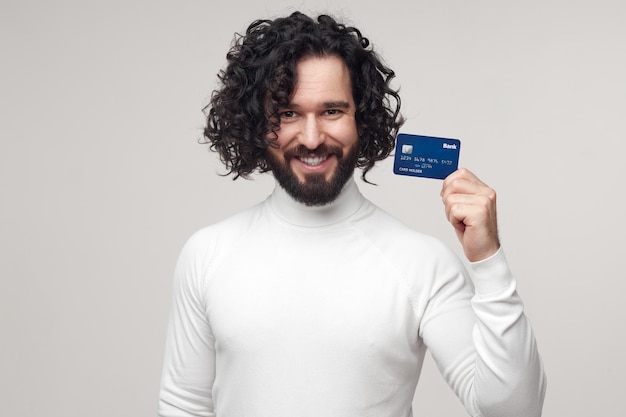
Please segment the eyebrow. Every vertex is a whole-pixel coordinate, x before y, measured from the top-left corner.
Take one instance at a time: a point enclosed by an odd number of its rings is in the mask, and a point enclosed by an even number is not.
[[[345,109],[350,108],[350,103],[346,101],[327,101],[329,102],[323,102],[322,107],[327,109],[330,108],[343,108]],[[289,103],[286,107],[286,109],[297,109],[302,107],[299,104]]]
[[[324,105],[325,108],[349,108],[350,106],[351,105],[347,102],[345,101],[337,101],[335,102],[325,102]]]

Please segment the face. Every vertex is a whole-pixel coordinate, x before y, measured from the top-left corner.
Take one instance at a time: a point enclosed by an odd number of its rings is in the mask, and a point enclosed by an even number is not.
[[[334,200],[353,173],[355,168],[358,156],[358,136],[355,115],[355,106],[349,72],[342,59],[336,56],[310,57],[301,60],[297,65],[298,80],[289,105],[285,108],[279,110],[280,122],[275,143],[276,147],[268,147],[267,160],[279,184],[295,199],[308,205],[324,205]]]

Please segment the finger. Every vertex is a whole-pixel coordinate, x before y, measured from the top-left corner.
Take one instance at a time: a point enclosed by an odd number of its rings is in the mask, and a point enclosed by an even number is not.
[[[490,199],[485,196],[479,195],[475,195],[453,194],[446,199],[445,206],[446,214],[448,218],[454,217],[459,219],[463,219],[464,223],[478,224],[486,222],[495,215],[495,206]]]
[[[486,197],[480,196],[452,196],[450,202],[446,206],[446,210],[448,217],[457,221],[461,221],[469,226],[478,226],[489,222],[495,215],[494,207]]]
[[[477,176],[472,173],[471,171],[466,168],[460,168],[446,177],[443,182],[442,188],[445,189],[460,180],[467,181],[471,183],[475,183],[482,184],[482,181],[479,180]]]
[[[449,220],[454,228],[461,243],[466,256],[471,261],[476,261],[481,259],[485,259],[497,251],[500,245],[498,237],[498,233],[495,212],[490,211],[486,205],[482,204],[476,204],[456,203],[450,205]]]
[[[465,186],[475,185],[473,186],[480,186],[482,183],[475,175],[465,168],[462,168],[454,172],[444,179],[442,186],[441,195],[452,192],[454,190],[462,188]]]
[[[467,217],[467,209],[459,205],[455,205],[450,207],[447,214],[447,219],[456,230],[460,232],[464,232],[467,226],[465,222]]]
[[[486,197],[495,203],[496,197],[495,190],[491,188],[475,177],[468,177],[460,175],[451,178],[447,178],[446,182],[442,188],[441,195],[442,199],[447,199],[449,195],[459,194],[478,195]]]

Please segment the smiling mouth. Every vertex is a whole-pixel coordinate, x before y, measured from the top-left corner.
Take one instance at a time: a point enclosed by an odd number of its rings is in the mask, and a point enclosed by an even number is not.
[[[328,156],[303,156],[298,158],[300,161],[308,165],[315,166],[316,166],[324,162],[324,161],[328,159]]]
[[[324,143],[313,149],[309,149],[302,145],[296,147],[285,152],[284,156],[285,162],[289,162],[291,159],[295,159],[307,166],[312,168],[320,166],[335,156],[339,161],[343,155],[343,152],[341,148],[334,146],[329,146]]]

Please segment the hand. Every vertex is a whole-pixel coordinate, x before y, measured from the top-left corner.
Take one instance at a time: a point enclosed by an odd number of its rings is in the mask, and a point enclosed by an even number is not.
[[[442,190],[440,194],[444,203],[447,218],[454,227],[458,238],[462,245],[465,255],[470,262],[480,261],[489,257],[496,253],[500,246],[497,227],[496,204],[496,192],[481,181],[471,172],[465,168],[461,168],[450,175],[444,180]]]

